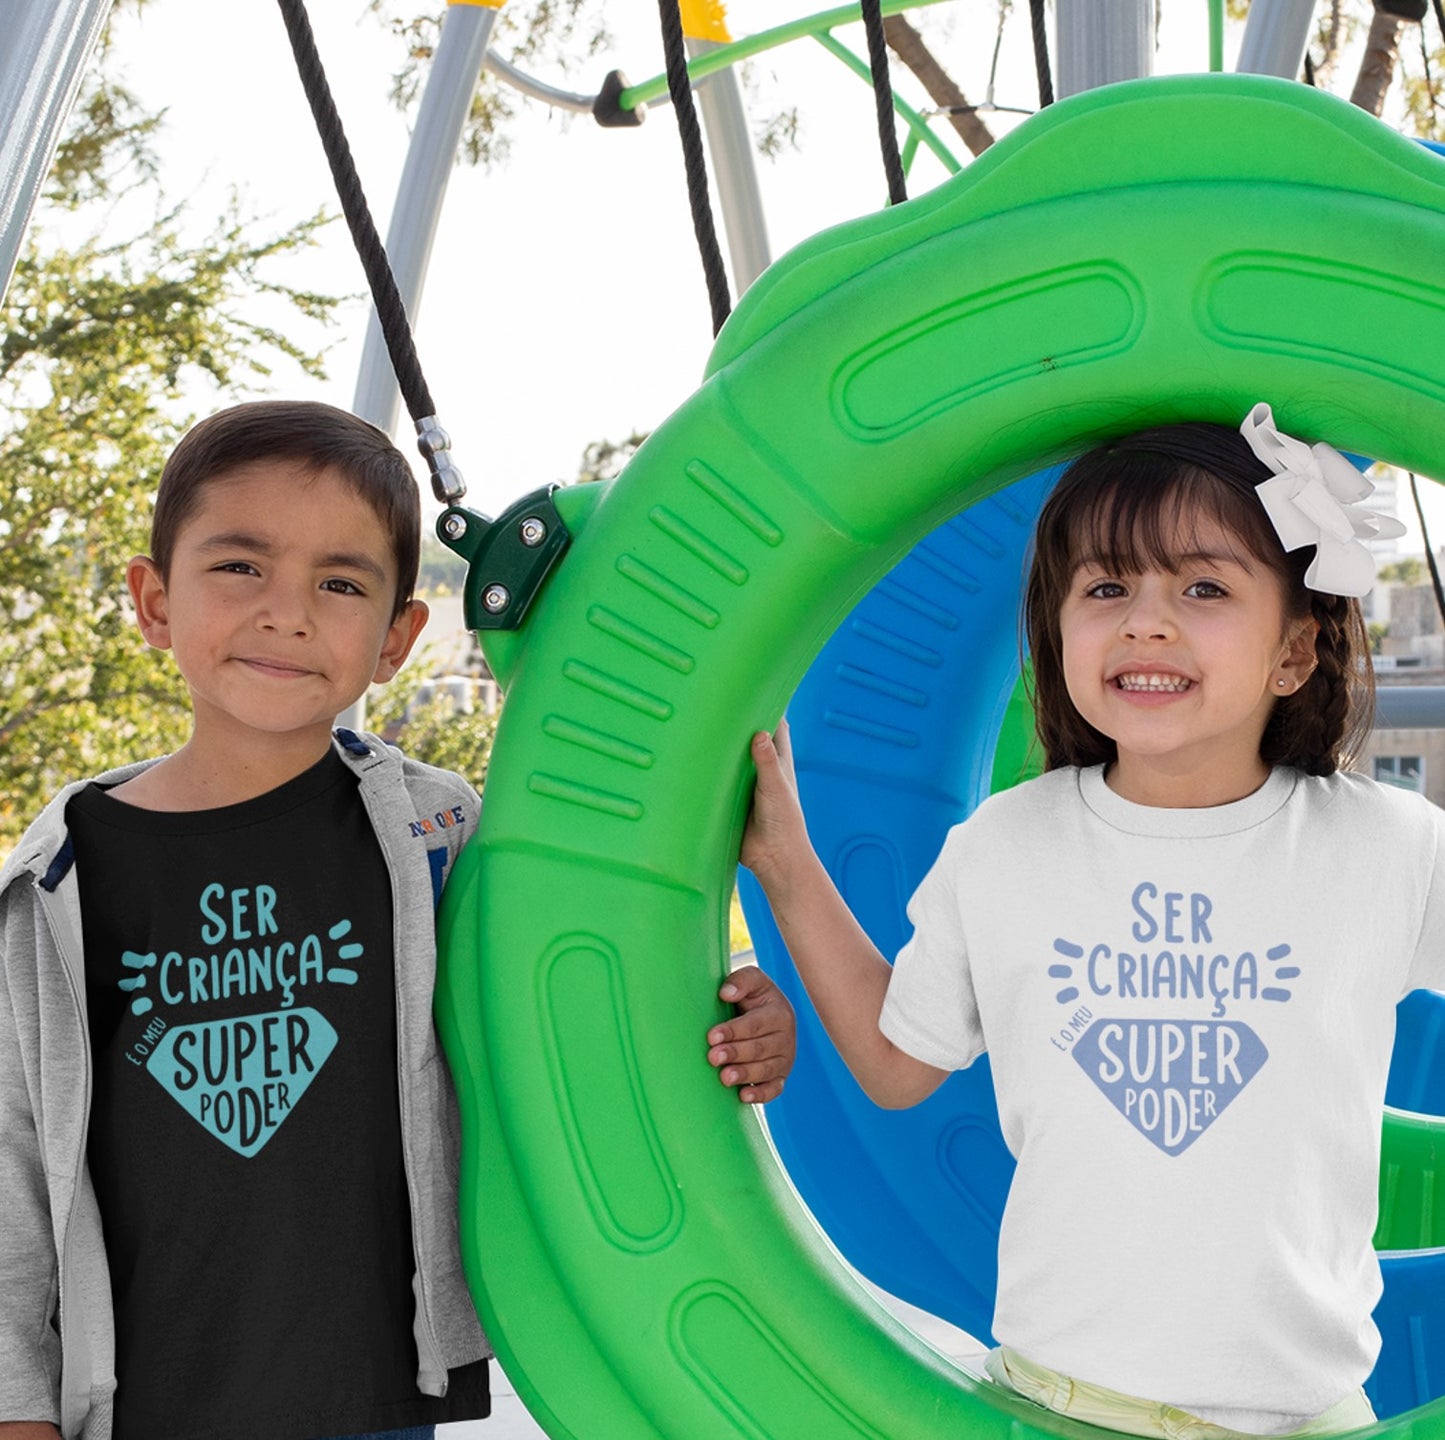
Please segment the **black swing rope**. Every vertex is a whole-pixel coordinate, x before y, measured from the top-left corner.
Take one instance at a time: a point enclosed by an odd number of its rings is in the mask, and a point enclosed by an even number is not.
[[[894,106],[885,33],[880,0],[859,0],[867,39],[870,71],[874,95],[880,146],[888,188],[890,205],[899,205],[907,200],[906,184],[897,139]]]
[[[683,151],[688,193],[694,229],[703,265],[711,310],[714,337],[719,333],[731,310],[729,286],[711,209],[701,131],[694,104],[685,48],[679,0],[659,0],[659,6],[666,73],[671,101],[676,114]]]
[[[679,0],[658,0],[669,96],[676,114],[683,153],[690,209],[706,281],[715,337],[728,317],[731,307],[728,282],[711,207],[703,143],[689,76]],[[868,41],[870,71],[874,92],[880,142],[891,204],[900,204],[908,198],[893,116],[893,100],[880,0],[859,0]],[[1041,64],[1047,72],[1047,51]]]
[[[1414,472],[1408,472],[1412,498],[1421,532],[1426,559],[1439,612],[1445,621],[1445,592],[1435,554],[1432,547],[1419,492],[1417,477]]]
[[[453,504],[465,494],[465,481],[447,452],[451,441],[436,419],[434,402],[421,369],[408,318],[384,248],[371,215],[348,142],[327,81],[303,0],[278,0],[302,83],[318,130],[346,220],[369,285],[398,385],[418,433],[418,448],[426,459],[437,500]]]
[[[1036,68],[1040,108],[1046,108],[1055,101],[1045,23],[1045,0],[1030,0],[1033,48]]]

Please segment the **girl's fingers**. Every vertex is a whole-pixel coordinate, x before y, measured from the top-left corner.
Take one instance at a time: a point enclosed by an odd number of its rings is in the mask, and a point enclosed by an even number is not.
[[[772,1049],[780,1050],[784,1044],[790,1044],[795,1027],[791,1012],[783,1012],[782,1007],[765,1006],[759,1009],[738,1015],[714,1027],[708,1034],[708,1044],[713,1045],[737,1042],[768,1043]]]
[[[747,965],[730,972],[720,988],[719,995],[723,1000],[741,1007],[745,1013],[781,1002],[783,997],[776,984],[755,965]]]
[[[720,1082],[725,1086],[738,1089],[740,1096],[745,1102],[754,1103],[775,1097],[782,1090],[787,1070],[773,1061],[762,1061],[750,1064],[727,1064],[718,1069]],[[757,1095],[758,1100],[750,1100],[749,1091]]]
[[[777,728],[772,739],[773,746],[784,769],[791,775],[793,770],[793,760],[791,746],[790,729],[786,718],[780,718]]]
[[[738,1090],[739,1099],[745,1104],[765,1104],[775,1099],[783,1092],[784,1080],[779,1078],[757,1085],[744,1085]]]
[[[734,1064],[771,1066],[781,1073],[786,1073],[787,1063],[781,1036],[771,1034],[751,1039],[740,1039],[729,1036],[711,1045],[708,1052],[709,1063],[718,1066]]]

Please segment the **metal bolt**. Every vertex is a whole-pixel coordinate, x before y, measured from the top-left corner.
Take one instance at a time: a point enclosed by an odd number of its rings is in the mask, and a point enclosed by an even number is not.
[[[458,540],[466,534],[468,526],[465,517],[459,514],[453,513],[446,516],[443,521],[443,530],[449,539]]]
[[[519,534],[523,544],[528,547],[534,548],[542,544],[548,533],[548,528],[543,520],[535,516],[529,516],[522,521],[519,528]]]
[[[490,613],[497,614],[505,610],[510,603],[511,597],[506,587],[500,584],[493,584],[486,587],[482,596],[483,607]]]

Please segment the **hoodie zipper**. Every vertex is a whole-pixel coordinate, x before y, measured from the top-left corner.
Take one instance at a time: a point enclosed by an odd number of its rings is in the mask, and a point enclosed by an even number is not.
[[[414,1175],[414,1164],[407,1138],[411,1131],[409,1092],[404,1079],[402,952],[402,938],[398,931],[399,909],[397,891],[400,857],[396,855],[373,807],[368,769],[359,771],[364,804],[386,861],[392,902],[393,972],[397,1038],[396,1053],[398,1100],[401,1129],[403,1168],[408,1194],[418,1316],[429,1354],[418,1356],[419,1368],[434,1374],[443,1397],[449,1385],[449,1373],[443,1363],[431,1316],[431,1301],[418,1231],[419,1197]]]

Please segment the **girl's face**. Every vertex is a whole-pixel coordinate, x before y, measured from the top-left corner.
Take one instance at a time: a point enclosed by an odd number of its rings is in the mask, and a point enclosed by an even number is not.
[[[1120,574],[1087,557],[1078,565],[1060,613],[1064,678],[1070,698],[1082,717],[1117,744],[1118,760],[1106,776],[1110,787],[1126,798],[1154,806],[1195,807],[1225,803],[1252,793],[1268,775],[1259,747],[1273,705],[1302,686],[1314,667],[1314,620],[1287,620],[1284,586],[1278,575],[1249,555],[1217,521],[1202,518],[1189,529],[1173,568]]]

